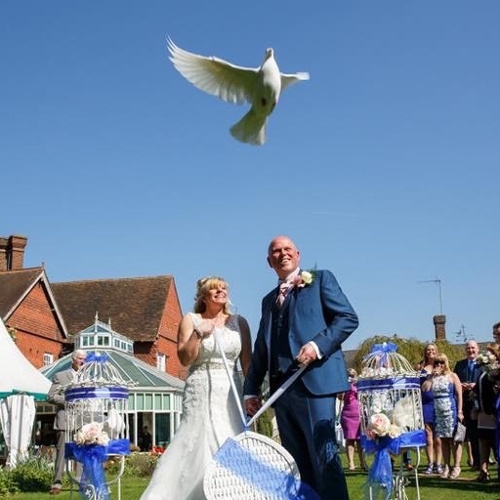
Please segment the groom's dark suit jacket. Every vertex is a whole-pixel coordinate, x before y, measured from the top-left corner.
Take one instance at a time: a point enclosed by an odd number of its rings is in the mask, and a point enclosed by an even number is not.
[[[303,287],[295,287],[290,293],[288,313],[288,341],[292,357],[296,356],[303,345],[310,341],[314,341],[323,357],[311,365],[303,374],[302,380],[306,388],[314,395],[333,394],[349,390],[345,360],[340,346],[358,326],[357,316],[333,274],[326,270],[314,271],[314,278],[312,283]],[[253,353],[251,366],[244,385],[244,394],[249,395],[258,394],[267,371],[270,371],[271,363],[270,349],[271,343],[272,311],[278,292],[276,287],[262,300],[262,315]]]

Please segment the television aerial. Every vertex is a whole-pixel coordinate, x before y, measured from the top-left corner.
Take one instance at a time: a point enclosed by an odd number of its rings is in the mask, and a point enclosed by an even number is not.
[[[419,280],[418,283],[434,283],[438,286],[439,298],[439,307],[440,315],[444,314],[443,313],[442,294],[442,281],[437,276],[436,278],[427,280]]]

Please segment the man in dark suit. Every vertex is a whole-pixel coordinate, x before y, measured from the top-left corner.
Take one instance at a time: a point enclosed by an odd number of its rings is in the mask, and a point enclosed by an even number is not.
[[[72,354],[72,363],[71,368],[57,373],[54,376],[52,385],[47,396],[47,401],[57,406],[56,414],[53,428],[56,432],[57,437],[56,452],[56,457],[54,469],[54,479],[51,487],[50,494],[59,494],[61,491],[65,465],[65,457],[64,453],[65,443],[66,416],[65,405],[65,390],[68,385],[76,381],[76,375],[79,369],[85,364],[86,352],[82,350],[75,350]]]
[[[458,376],[462,384],[463,410],[464,418],[463,423],[467,429],[465,443],[468,448],[469,462],[474,470],[479,470],[480,464],[479,447],[477,433],[477,412],[473,413],[475,397],[474,388],[478,380],[481,373],[481,368],[477,365],[475,361],[479,353],[479,348],[476,341],[471,340],[467,342],[465,348],[466,358],[458,361],[454,367],[454,371]],[[460,458],[462,453],[461,450],[457,450],[457,457]],[[462,443],[457,443],[456,447],[462,447]]]
[[[300,378],[276,401],[274,406],[282,445],[291,453],[298,465],[302,480],[316,490],[322,500],[331,499],[348,500],[348,493],[335,436],[335,412],[336,394],[349,390],[346,366],[341,346],[358,325],[357,316],[332,273],[325,270],[305,272],[299,268],[300,254],[293,242],[287,236],[278,236],[269,244],[267,261],[279,277],[280,285],[265,296],[262,302],[262,315],[249,371],[244,384],[245,404],[248,415],[254,415],[261,403],[259,397],[265,374],[269,372],[272,392],[283,383],[288,371],[296,364],[307,367]]]

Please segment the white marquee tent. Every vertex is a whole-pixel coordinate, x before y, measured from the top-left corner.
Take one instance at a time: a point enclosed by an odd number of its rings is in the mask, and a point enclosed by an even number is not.
[[[0,317],[0,422],[6,444],[9,451],[6,465],[11,468],[27,457],[32,435],[35,412],[35,399],[44,401],[52,383],[34,367],[25,357],[16,345],[9,334],[2,319]]]

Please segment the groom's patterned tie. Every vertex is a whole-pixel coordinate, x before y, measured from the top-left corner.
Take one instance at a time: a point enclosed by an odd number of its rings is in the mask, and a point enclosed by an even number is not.
[[[280,308],[283,304],[289,291],[294,286],[293,282],[288,282],[286,281],[279,284],[279,292],[277,298],[277,303]]]

